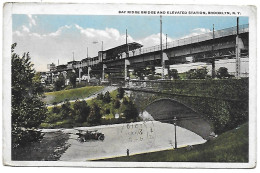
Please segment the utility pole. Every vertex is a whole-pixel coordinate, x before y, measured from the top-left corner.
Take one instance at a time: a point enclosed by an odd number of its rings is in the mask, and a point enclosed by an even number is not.
[[[175,134],[175,149],[177,149],[177,134],[176,130],[177,122],[177,118],[175,116],[174,119],[172,120],[174,120]]]
[[[240,76],[240,49],[239,40],[240,42],[239,33],[239,17],[237,17],[237,28],[236,43],[236,78],[239,78]]]
[[[126,30],[126,40],[127,52],[127,59],[128,57],[129,51],[128,42],[127,37],[128,39],[127,28]]]
[[[73,54],[73,62],[74,60],[74,52],[72,52]]]
[[[166,35],[166,50],[167,48],[167,33]]]
[[[105,70],[106,66],[107,65],[103,64],[102,75],[101,73],[102,79],[100,80],[104,81],[105,77]],[[103,62],[103,42],[102,40],[101,51],[101,62]]]
[[[88,57],[88,46],[87,48],[87,59]]]
[[[126,82],[127,78],[127,68],[128,62],[127,64],[129,55],[129,50],[127,38],[128,37],[127,30],[126,28],[126,44],[127,48],[126,53],[125,66],[125,71],[124,78]]]
[[[161,59],[162,71],[162,79],[164,79],[164,72],[165,64],[163,59],[162,44],[162,16],[160,16],[160,55]]]
[[[214,31],[215,33],[214,29],[214,23],[213,25],[213,41],[212,45],[213,43],[212,48],[212,61],[211,59],[212,63],[212,78],[214,79],[216,75],[215,72],[215,65],[214,50],[215,36],[215,35]]]

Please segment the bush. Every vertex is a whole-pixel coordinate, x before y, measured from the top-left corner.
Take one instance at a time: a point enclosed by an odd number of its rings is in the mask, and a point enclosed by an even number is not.
[[[69,72],[68,74],[68,78],[72,87],[75,88],[76,86],[76,81],[77,75],[73,72]]]
[[[111,99],[111,97],[109,91],[107,91],[104,96],[103,101],[103,102],[108,103],[110,103]]]
[[[56,113],[59,114],[60,112],[60,108],[56,107],[58,106],[53,106],[52,111],[52,113]]]
[[[49,113],[46,118],[45,121],[46,122],[51,123],[59,121],[63,119],[61,115],[56,113]]]
[[[64,118],[72,118],[73,114],[73,110],[71,109],[71,105],[69,101],[65,101],[65,102],[66,103],[62,104],[61,109],[61,116]]]
[[[180,77],[177,70],[175,69],[171,69],[173,70],[169,70],[169,77],[175,79],[180,79]]]
[[[99,93],[97,96],[98,101],[99,100],[102,100],[102,102],[104,97],[103,93]]]
[[[189,79],[205,79],[209,76],[207,75],[208,71],[206,67],[201,67],[203,68],[195,69],[191,69],[186,73],[186,77]]]
[[[86,122],[90,111],[90,108],[87,104],[85,100],[81,101],[76,100],[73,106],[74,111],[75,115],[75,118],[74,118],[76,122],[81,123]]]
[[[124,96],[124,89],[121,87],[120,87],[116,90],[118,91],[117,98],[122,99]]]
[[[105,111],[105,114],[110,114],[110,109],[108,107]]]
[[[220,67],[217,71],[217,75],[216,73],[217,78],[224,79],[222,78],[227,78],[231,77],[231,76],[228,71],[228,69],[224,67]]]
[[[136,107],[132,101],[129,101],[127,105],[126,106],[125,110],[123,111],[124,115],[127,120],[134,120],[134,122],[137,118],[139,114],[138,115],[138,111]]]
[[[55,81],[54,86],[55,90],[58,91],[62,89],[63,87],[64,89],[65,83],[65,79],[63,75],[64,74],[60,74],[57,80]]]
[[[94,103],[91,108],[90,113],[87,119],[87,120],[91,125],[95,124],[99,124],[102,116],[100,112],[100,107],[95,103]]]
[[[126,97],[124,97],[123,100],[123,102],[121,102],[125,105],[128,105],[128,101]]]
[[[120,107],[120,102],[117,98],[115,101],[114,99],[114,108],[117,109]]]

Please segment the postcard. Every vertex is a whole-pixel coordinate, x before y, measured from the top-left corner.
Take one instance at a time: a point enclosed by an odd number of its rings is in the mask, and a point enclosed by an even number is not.
[[[3,106],[5,110],[3,116],[3,165],[14,166],[121,167],[199,168],[254,168],[256,164],[256,24],[256,6],[194,5],[115,4],[59,3],[6,3],[4,7],[3,30],[4,35],[3,58],[3,73],[4,81]]]

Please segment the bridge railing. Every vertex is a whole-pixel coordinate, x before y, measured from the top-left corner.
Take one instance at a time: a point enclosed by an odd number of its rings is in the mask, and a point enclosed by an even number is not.
[[[171,48],[185,45],[195,43],[213,39],[213,31],[211,31],[204,34],[196,35],[197,36],[188,37],[172,41],[173,42],[167,42],[167,46],[166,43],[162,44],[162,49]],[[160,51],[161,50],[160,45],[150,47],[137,49],[129,52],[129,57],[135,56],[152,52]],[[230,27],[232,28],[227,28],[220,30],[215,31],[214,34],[214,38],[219,38],[237,34],[237,27]],[[239,33],[244,33],[249,31],[249,24],[245,24],[243,25],[239,25]],[[126,58],[126,54],[122,54],[122,58]]]

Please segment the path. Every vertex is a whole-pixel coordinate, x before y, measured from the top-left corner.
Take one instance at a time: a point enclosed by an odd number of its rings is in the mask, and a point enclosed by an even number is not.
[[[99,91],[93,94],[92,95],[82,99],[77,99],[81,101],[84,100],[90,100],[97,97],[97,95],[101,93],[105,94],[107,91],[111,92],[117,89],[117,87],[113,86],[106,86],[106,87]],[[56,106],[60,106],[65,103],[63,102],[59,102],[61,103],[56,104]],[[47,104],[47,107],[52,107],[55,105]],[[69,100],[70,103],[73,102],[77,101],[75,100]]]

